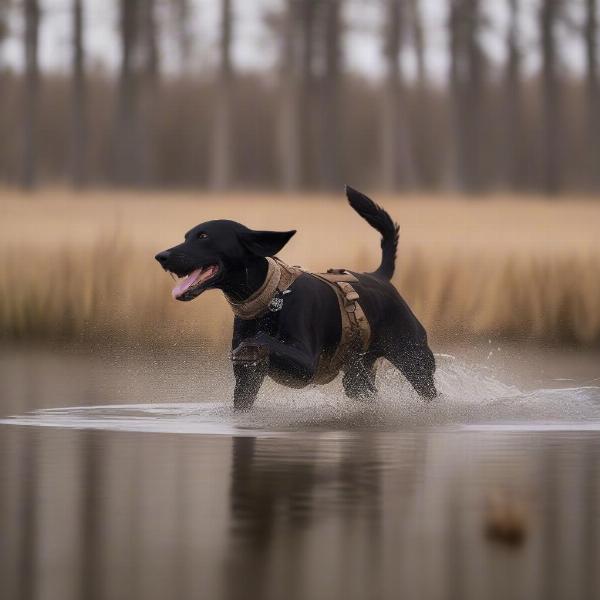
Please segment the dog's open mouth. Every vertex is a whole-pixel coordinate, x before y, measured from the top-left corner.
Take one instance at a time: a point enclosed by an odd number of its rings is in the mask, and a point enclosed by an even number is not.
[[[218,274],[219,268],[217,264],[212,264],[194,270],[190,273],[182,277],[172,291],[173,298],[179,300],[190,300],[194,298],[201,292],[203,287]]]

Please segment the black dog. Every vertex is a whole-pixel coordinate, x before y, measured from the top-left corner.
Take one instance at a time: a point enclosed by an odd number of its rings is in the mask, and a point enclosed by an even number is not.
[[[250,409],[266,374],[289,386],[301,387],[313,381],[320,359],[336,350],[342,334],[340,307],[335,291],[327,283],[308,273],[302,272],[265,313],[253,318],[235,318],[232,345],[232,358],[235,378],[234,407]],[[373,273],[352,273],[356,278],[353,286],[360,298],[360,305],[370,325],[371,333],[367,349],[351,351],[342,365],[344,390],[350,398],[372,397],[375,393],[374,370],[376,360],[383,356],[398,368],[421,396],[429,399],[436,396],[434,381],[435,361],[428,344],[425,330],[390,281],[394,271],[399,228],[385,211],[361,193],[348,187],[347,194],[350,205],[381,234],[382,262]],[[236,222],[225,220],[214,220],[196,226],[187,233],[183,243],[155,256],[164,269],[183,279],[172,292],[177,300],[189,301],[212,287],[221,289],[231,302],[243,302],[264,286],[271,260],[296,232],[254,231]]]

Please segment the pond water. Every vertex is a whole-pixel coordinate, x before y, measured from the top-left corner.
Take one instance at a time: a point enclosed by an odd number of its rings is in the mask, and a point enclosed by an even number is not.
[[[341,395],[338,384],[302,391],[267,385],[253,411],[239,415],[230,409],[231,377],[223,355],[202,363],[194,353],[155,353],[142,355],[5,346],[0,353],[0,597],[26,599],[303,598],[474,598],[600,598],[600,376],[599,354],[482,346],[449,350],[438,357],[437,383],[442,395],[434,402],[422,403],[396,372],[383,366],[378,375],[379,399],[373,403],[350,402]]]

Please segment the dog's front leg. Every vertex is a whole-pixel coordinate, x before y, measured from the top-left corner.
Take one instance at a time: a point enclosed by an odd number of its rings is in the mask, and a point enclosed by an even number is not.
[[[235,378],[234,401],[234,409],[247,410],[252,407],[259,390],[268,371],[269,365],[269,350],[268,346],[258,343],[254,340],[245,340],[231,352],[231,356]]]
[[[281,381],[286,381],[294,387],[300,387],[307,384],[313,379],[318,361],[317,354],[308,350],[308,344],[297,342],[284,342],[279,339],[261,332],[253,338],[258,345],[263,345],[267,347],[269,351],[269,371],[277,373]]]
[[[294,344],[289,344],[261,332],[255,336],[244,340],[233,350],[231,355],[236,381],[234,396],[234,407],[242,409],[251,408],[266,374],[271,370],[277,373],[284,382],[288,380],[289,384],[295,387],[301,387],[311,381],[314,375],[318,358],[311,353]]]

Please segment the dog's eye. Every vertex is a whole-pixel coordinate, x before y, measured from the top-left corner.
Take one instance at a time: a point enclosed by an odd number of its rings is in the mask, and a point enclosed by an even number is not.
[[[197,239],[206,239],[208,236],[208,234],[204,232],[201,232],[197,234]]]

